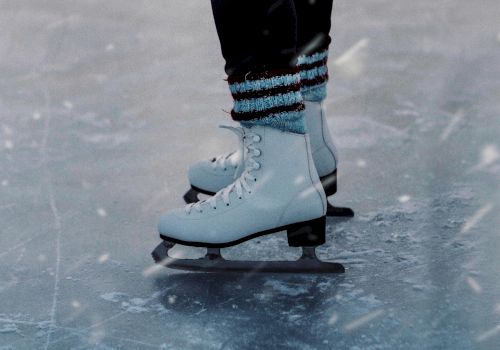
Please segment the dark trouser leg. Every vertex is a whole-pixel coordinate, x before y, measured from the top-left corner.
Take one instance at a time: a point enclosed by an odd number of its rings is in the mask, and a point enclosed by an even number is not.
[[[331,38],[329,34],[331,27],[331,17],[333,2],[333,0],[294,0],[294,2],[297,14],[297,24],[298,30],[297,34],[298,50],[300,55],[309,55],[315,52],[327,49],[331,41]]]
[[[226,61],[225,69],[227,74],[231,92],[235,101],[232,113],[233,119],[239,121],[245,126],[264,125],[292,132],[305,133],[303,114],[304,105],[300,89],[300,77],[296,66],[297,36],[297,19],[293,0],[212,0],[214,17],[223,55]]]
[[[230,76],[244,75],[250,72],[260,72],[270,70],[294,68],[297,42],[296,15],[293,0],[212,0],[212,7],[216,26],[220,41],[223,56],[226,61],[225,71]]]

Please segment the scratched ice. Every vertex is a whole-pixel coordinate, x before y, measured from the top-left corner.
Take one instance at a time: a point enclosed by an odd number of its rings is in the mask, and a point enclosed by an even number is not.
[[[186,169],[192,162],[234,148],[235,139],[215,127],[226,122],[230,102],[209,1],[50,1],[24,0],[0,2],[0,349],[497,349],[500,342],[500,241],[499,231],[500,121],[500,8],[497,0],[414,1],[364,0],[335,2],[330,66],[331,80],[327,102],[329,122],[340,150],[339,193],[332,201],[353,207],[358,215],[351,220],[328,219],[328,243],[318,250],[323,259],[341,261],[348,268],[344,276],[208,275],[175,272],[153,267],[149,253],[159,241],[154,229],[161,211],[182,205],[181,196],[187,186]],[[300,251],[288,248],[283,234],[224,250],[225,257],[236,259],[293,259]],[[201,250],[176,247],[176,256],[200,256]]]

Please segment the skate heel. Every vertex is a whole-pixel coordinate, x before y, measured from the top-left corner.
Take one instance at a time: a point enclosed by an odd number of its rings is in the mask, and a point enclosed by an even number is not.
[[[296,247],[313,246],[317,246],[321,245],[325,243],[326,215],[317,219],[312,220],[298,223],[290,225],[287,229],[287,234],[288,242],[289,246]]]
[[[324,189],[326,196],[328,197],[336,193],[337,191],[337,170],[335,170],[335,171],[331,173],[320,178],[321,183]]]

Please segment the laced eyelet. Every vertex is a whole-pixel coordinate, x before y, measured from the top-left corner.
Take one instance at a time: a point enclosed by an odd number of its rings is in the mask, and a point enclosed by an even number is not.
[[[229,202],[228,204],[227,202],[226,206],[230,206]]]
[[[237,197],[241,200],[243,198],[241,197]]]
[[[260,163],[256,163],[254,166],[255,171],[256,170],[259,170],[261,168],[261,164]]]
[[[224,168],[224,171],[227,171],[227,168]]]
[[[257,178],[254,178],[254,182],[257,182]]]
[[[253,138],[253,141],[256,142],[260,142],[261,139],[259,135],[255,135]]]
[[[218,207],[213,207],[214,210],[218,209],[216,208]]]
[[[260,156],[261,155],[261,151],[259,149],[255,149],[254,152],[254,156]]]

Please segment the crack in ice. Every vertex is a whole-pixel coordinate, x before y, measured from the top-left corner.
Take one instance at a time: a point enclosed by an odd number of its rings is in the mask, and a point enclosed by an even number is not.
[[[56,264],[55,268],[52,304],[50,314],[50,325],[48,330],[44,349],[47,350],[49,348],[51,340],[51,336],[56,327],[57,303],[59,294],[60,272],[61,250],[60,250],[62,231],[62,226],[60,214],[56,204],[52,180],[52,176],[48,168],[47,161],[47,147],[50,130],[50,123],[51,119],[50,108],[50,98],[45,91],[45,98],[47,110],[47,118],[45,119],[44,128],[43,139],[41,147],[41,152],[42,162],[46,178],[49,197],[49,203],[54,220],[56,232],[56,237],[55,241],[56,245]]]

